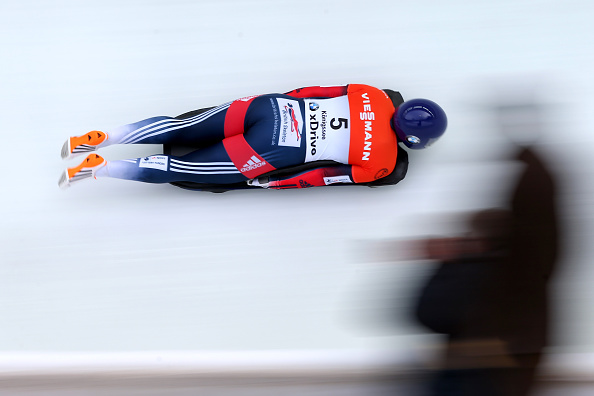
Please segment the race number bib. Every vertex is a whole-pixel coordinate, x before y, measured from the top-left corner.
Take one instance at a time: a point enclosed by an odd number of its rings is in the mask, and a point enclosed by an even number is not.
[[[333,160],[342,163],[348,163],[348,155],[350,139],[350,112],[348,99],[345,95],[340,97],[327,99],[305,99],[305,125],[307,149],[306,150],[306,162],[321,160]]]

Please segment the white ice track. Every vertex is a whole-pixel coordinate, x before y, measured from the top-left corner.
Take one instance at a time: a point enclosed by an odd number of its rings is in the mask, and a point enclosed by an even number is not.
[[[494,127],[487,103],[500,95],[525,96],[525,89],[536,84],[536,95],[551,106],[541,141],[563,179],[564,218],[569,226],[564,270],[559,278],[560,333],[555,343],[561,352],[594,352],[594,315],[592,303],[592,182],[594,56],[593,1],[583,0],[474,2],[326,1],[307,2],[191,0],[56,2],[27,0],[0,5],[1,97],[3,191],[0,195],[0,350],[26,357],[41,353],[123,353],[135,351],[372,351],[390,346],[396,355],[407,356],[425,340],[404,316],[404,309],[427,264],[374,264],[362,241],[425,234],[444,226],[430,214],[471,209],[496,204],[495,192],[507,169],[493,162],[506,155],[508,147]],[[374,189],[358,187],[284,191],[256,191],[219,194],[190,192],[167,186],[101,179],[60,191],[56,181],[66,164],[60,160],[60,147],[67,136],[116,126],[157,115],[173,115],[259,93],[287,91],[300,86],[345,84],[353,81],[400,90],[405,98],[428,97],[442,104],[451,119],[446,137],[427,152],[411,153],[409,175],[399,186]],[[158,147],[107,147],[103,152],[107,159],[133,158],[155,153]],[[395,324],[389,329],[382,325],[386,318]]]

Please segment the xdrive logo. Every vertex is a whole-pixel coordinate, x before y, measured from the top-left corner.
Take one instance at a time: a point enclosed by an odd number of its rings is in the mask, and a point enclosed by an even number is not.
[[[317,113],[313,113],[309,115],[310,145],[310,152],[312,156],[316,154],[317,150],[317,143],[318,135],[317,131],[319,127],[319,123],[317,120]]]

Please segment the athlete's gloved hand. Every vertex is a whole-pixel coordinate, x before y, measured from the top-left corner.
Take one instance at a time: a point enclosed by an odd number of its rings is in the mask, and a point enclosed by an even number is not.
[[[250,180],[247,181],[247,184],[250,186],[266,188],[270,187],[269,186],[269,178],[267,177],[263,177],[261,178],[257,178]]]

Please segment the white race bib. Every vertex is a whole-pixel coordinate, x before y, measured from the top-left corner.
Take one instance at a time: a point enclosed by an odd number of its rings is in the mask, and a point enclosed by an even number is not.
[[[333,160],[342,163],[348,163],[348,154],[350,142],[350,112],[348,98],[346,95],[341,97],[326,99],[305,99],[305,125],[306,141],[307,145],[306,150],[306,162],[321,160]]]

